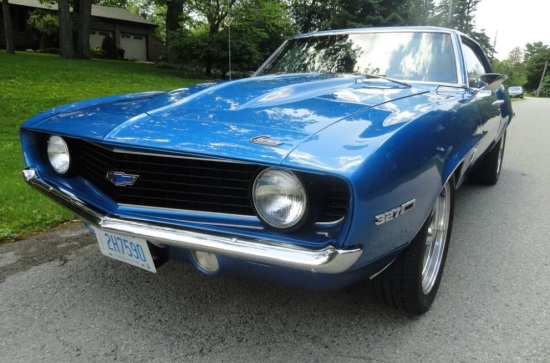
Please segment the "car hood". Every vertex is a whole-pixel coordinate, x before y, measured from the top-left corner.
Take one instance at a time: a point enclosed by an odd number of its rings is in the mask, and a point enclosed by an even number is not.
[[[166,93],[149,93],[110,97],[76,103],[51,110],[28,122],[26,127],[59,134],[100,141],[119,146],[128,146],[151,150],[259,161],[274,164],[279,163],[296,147],[322,130],[350,116],[382,104],[428,92],[426,89],[410,88],[385,80],[372,80],[357,76],[342,77],[313,74],[257,77],[231,82],[195,86]],[[387,112],[380,112],[378,123],[387,118]],[[376,119],[376,112],[369,117]]]

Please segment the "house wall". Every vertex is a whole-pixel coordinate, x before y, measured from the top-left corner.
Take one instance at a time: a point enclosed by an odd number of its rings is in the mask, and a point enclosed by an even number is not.
[[[132,24],[112,22],[105,19],[99,19],[97,18],[92,20],[90,35],[90,47],[93,48],[97,47],[101,48],[104,37],[108,34],[115,39],[116,47],[125,50],[124,58],[144,61],[148,60],[148,51],[150,30],[146,28],[134,26]]]
[[[141,26],[126,22],[94,17],[92,17],[90,36],[90,47],[93,48],[97,47],[101,48],[102,40],[108,32],[111,37],[115,37],[117,47],[125,50],[124,58],[128,59],[144,60],[156,61],[160,56],[160,47],[157,41],[151,41],[153,28],[150,26]],[[33,8],[10,4],[10,10],[14,32],[14,43],[16,50],[22,50],[31,49],[36,50],[40,48],[41,37],[39,33],[29,27],[26,23]],[[0,48],[5,48],[5,44],[4,25],[2,20],[0,23]],[[58,48],[58,41],[57,37],[53,37],[47,47]],[[0,6],[0,20],[3,15]]]

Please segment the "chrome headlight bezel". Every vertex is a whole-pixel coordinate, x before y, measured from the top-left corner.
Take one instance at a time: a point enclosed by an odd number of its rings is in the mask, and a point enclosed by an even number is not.
[[[273,167],[265,169],[258,174],[255,179],[252,188],[252,197],[255,210],[257,215],[262,221],[275,230],[288,231],[293,231],[299,229],[303,224],[307,218],[309,207],[309,200],[305,186],[299,177],[293,172],[286,169]],[[280,206],[274,206],[278,202]]]
[[[62,175],[67,175],[71,167],[71,158],[69,148],[67,143],[61,136],[55,135],[50,135],[47,140],[47,144],[46,148],[48,160],[52,168],[57,174]]]

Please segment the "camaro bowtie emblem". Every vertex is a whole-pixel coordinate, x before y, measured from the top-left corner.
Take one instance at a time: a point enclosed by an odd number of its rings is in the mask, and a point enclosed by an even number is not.
[[[106,179],[110,182],[116,186],[130,186],[134,184],[137,179],[138,179],[139,175],[127,174],[123,172],[112,171],[108,171],[106,175]]]

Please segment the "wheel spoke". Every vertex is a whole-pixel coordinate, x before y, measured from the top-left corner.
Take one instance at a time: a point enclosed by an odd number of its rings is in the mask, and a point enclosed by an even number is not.
[[[450,200],[451,194],[449,184],[447,183],[438,197],[433,210],[426,237],[426,246],[423,259],[422,278],[422,287],[424,294],[429,294],[434,286],[441,267],[447,237],[450,214]]]
[[[497,174],[501,173],[500,172],[503,158],[505,142],[505,138],[503,137],[500,142],[499,148],[499,152],[497,160]]]

